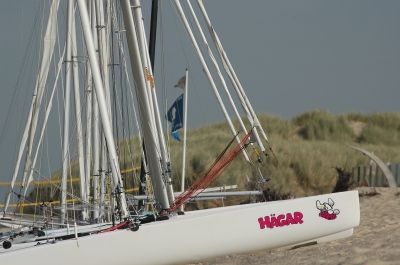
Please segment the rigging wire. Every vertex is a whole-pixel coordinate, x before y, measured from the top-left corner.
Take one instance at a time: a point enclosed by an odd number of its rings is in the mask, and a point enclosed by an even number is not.
[[[166,61],[171,61],[169,57],[167,56],[171,53],[169,52],[168,51],[168,43],[165,37],[169,35],[165,33],[166,31],[163,26],[164,23],[162,23],[161,29],[162,49],[162,65],[166,65]],[[186,63],[186,67],[184,68],[191,69],[191,65],[189,60],[188,58],[187,51],[184,44],[181,34],[181,30],[179,30],[177,19],[175,16],[173,16],[174,20],[174,25],[179,38],[179,40],[180,46],[184,56]],[[195,82],[190,82],[194,89],[192,89],[195,93],[198,105],[201,106],[201,101],[197,91],[198,91],[197,87]],[[203,108],[199,107],[199,113],[204,124],[206,123],[205,114],[204,116]],[[172,0],[170,2],[170,8],[172,13],[178,14],[178,10],[177,12],[175,5],[172,2]],[[195,80],[193,77],[192,71],[189,71],[190,77],[191,80]],[[163,13],[161,10],[161,21],[163,18]],[[181,25],[183,26],[183,21],[179,20]],[[163,72],[163,76],[165,76],[167,72]],[[167,112],[167,107],[166,105],[165,112]],[[167,91],[163,94],[167,95]],[[168,67],[171,68],[171,65]]]
[[[32,47],[37,47],[39,41],[39,47],[41,47],[43,39],[40,39],[41,34],[36,33],[41,30],[42,30],[43,26],[44,12],[44,3],[41,3],[37,9],[30,37],[28,43],[29,45],[25,51],[23,62],[25,62],[30,56]],[[16,86],[15,85],[14,91],[13,98],[9,107],[6,120],[6,124],[3,128],[1,137],[5,137],[4,136],[6,131],[7,131],[10,118],[15,107],[15,96],[19,94],[19,91],[22,84],[22,80],[24,75],[26,71],[26,62],[21,66],[20,64],[20,69]],[[23,109],[23,114],[24,112],[25,106],[31,106],[29,111],[34,111],[36,103],[33,103],[33,98],[30,104],[26,104],[26,102],[29,96],[29,89],[26,89],[25,103]],[[26,128],[26,126],[24,127],[22,125],[24,119],[20,119],[19,124],[17,130],[18,131],[15,135],[18,137],[20,129],[21,128]],[[33,66],[35,57],[38,61],[38,66],[40,60],[37,52],[34,52],[32,62]],[[34,67],[31,68],[28,80],[28,87],[30,83],[29,81],[32,76],[32,74]],[[18,162],[19,165],[19,158],[15,158],[15,163],[16,167]],[[1,148],[2,142],[5,138],[0,139],[0,150]],[[14,151],[14,157],[15,157],[17,148]],[[22,186],[19,188],[22,189],[24,184],[22,180]],[[18,197],[17,205],[20,201]],[[10,193],[12,192],[10,185]],[[14,169],[19,171],[19,168]],[[33,46],[29,44],[34,43]],[[41,24],[39,21],[40,18]],[[35,36],[35,39],[32,37]],[[35,95],[32,96],[35,97]]]
[[[124,98],[122,90],[122,84],[121,86],[121,96],[122,94],[121,106],[117,103],[118,97],[116,91],[114,91],[114,96],[116,100],[114,102],[114,110],[116,114],[118,108],[119,110],[120,109],[123,121],[124,119]],[[116,119],[115,122],[115,128],[117,132],[117,134],[115,135],[119,136],[119,129],[121,125],[118,125],[118,121]],[[122,132],[123,136],[125,136],[125,126],[126,125],[122,124],[122,128],[123,128]],[[74,160],[73,159],[76,155],[76,150],[75,152],[71,157],[70,161]],[[71,181],[71,185],[72,193],[73,195],[72,183]],[[115,74],[113,68],[113,75]],[[129,124],[127,126],[129,131]],[[115,81],[113,78],[113,82],[115,82]],[[120,108],[117,107],[117,105],[120,107]],[[121,70],[121,74],[122,76],[122,72]],[[113,84],[115,87],[115,83]],[[128,121],[129,122],[129,118]],[[126,137],[122,137],[124,138]],[[1,146],[1,142],[0,144]],[[126,108],[127,110],[127,107]],[[125,153],[125,150],[124,151]],[[75,219],[75,216],[74,217]]]
[[[191,69],[186,50],[184,47],[181,35],[179,29],[178,31],[178,26],[176,20],[175,16],[172,17],[174,17],[175,27],[179,36],[179,38],[183,52],[184,52],[184,56],[186,60],[186,64],[189,66],[186,68]],[[199,106],[200,106],[200,111],[203,122],[203,124],[206,124],[206,121],[205,116],[203,112],[203,108],[201,108],[201,101],[197,92],[196,82],[192,82],[194,93],[195,91],[197,101]],[[172,2],[174,0],[170,0],[170,5],[172,6],[173,10],[177,16],[176,17],[179,17],[179,13],[175,6]],[[187,33],[182,20],[180,19],[179,18],[180,25],[184,28],[186,33]],[[189,71],[191,81],[192,80],[194,80],[192,71]],[[197,37],[195,32],[193,32],[193,34],[197,42],[198,37]],[[184,3],[183,6],[185,9],[185,11],[187,7]],[[191,19],[188,23],[192,24]]]
[[[0,150],[2,149],[6,133],[7,133],[11,121],[11,117],[17,104],[16,104],[22,84],[23,77],[26,71],[27,65],[26,61],[27,61],[31,54],[32,50],[35,46],[31,44],[34,42],[34,37],[38,36],[37,35],[38,25],[39,16],[41,12],[41,6],[39,6],[36,11],[35,17],[33,22],[32,27],[25,51],[22,58],[20,57],[20,63],[18,75],[16,83],[14,89],[12,98],[10,102],[9,109],[8,107],[6,118],[0,136]],[[20,43],[22,46],[22,29],[21,31]],[[23,20],[23,14],[21,19]],[[19,133],[15,134],[19,136]]]
[[[112,8],[111,12],[112,22],[116,36],[116,42],[118,43],[119,53],[121,73],[121,77],[120,81],[122,86],[122,82],[124,82],[124,86],[128,91],[128,95],[126,99],[126,103],[130,95],[131,106],[138,133],[139,141],[139,145],[141,150],[142,139],[136,110],[134,97],[132,92],[132,88],[131,84],[127,70],[128,70],[124,50],[124,45],[122,41],[121,34],[123,38],[120,30],[122,21],[120,9],[118,15],[115,11],[115,6],[113,2]],[[131,149],[131,144],[127,142],[126,146],[129,154],[132,168],[134,168],[135,163],[133,153]],[[127,126],[123,125],[124,135],[126,135],[126,126],[129,136],[131,130],[129,121],[129,117]],[[139,184],[140,180],[136,173],[134,175],[134,179],[137,184]],[[128,113],[128,104],[126,104],[126,108]],[[126,78],[122,78],[123,74]]]
[[[174,211],[184,204],[189,200],[196,197],[199,193],[209,186],[215,182],[215,181],[229,165],[247,146],[248,144],[247,142],[253,130],[250,130],[236,146],[236,147],[225,156],[225,154],[230,146],[231,146],[239,133],[236,134],[210,167],[203,176],[183,192],[178,196],[176,198],[174,202],[171,206],[171,211]]]
[[[51,185],[56,189],[61,191],[61,185],[57,185],[57,184],[50,181],[50,178],[46,177],[39,172],[36,168],[32,168],[32,170],[36,173],[42,178],[50,182]],[[78,196],[77,196],[72,193],[65,190],[64,192],[73,199],[75,199],[89,206],[94,206],[93,204],[87,201],[86,201]],[[39,184],[40,186],[40,181]]]

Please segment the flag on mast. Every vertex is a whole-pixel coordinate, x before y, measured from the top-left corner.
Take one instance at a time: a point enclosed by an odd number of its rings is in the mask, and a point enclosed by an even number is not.
[[[182,76],[184,77],[180,78],[178,82],[174,87],[178,87],[184,89],[185,89],[186,81],[186,76]]]
[[[178,130],[179,129],[183,127],[183,94],[177,98],[171,107],[168,111],[166,117],[168,121],[172,123],[171,132],[172,138],[173,138],[177,141],[181,141],[179,137]]]

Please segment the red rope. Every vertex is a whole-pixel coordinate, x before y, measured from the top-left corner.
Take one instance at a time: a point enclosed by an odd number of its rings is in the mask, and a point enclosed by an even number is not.
[[[242,152],[245,147],[245,143],[251,135],[252,131],[251,129],[242,140],[226,157],[222,159],[223,156],[237,135],[233,139],[218,157],[213,164],[200,179],[178,196],[176,198],[173,204],[170,205],[172,211],[174,211],[182,205],[191,199],[199,195],[203,190],[211,185],[223,172],[234,159]]]
[[[106,229],[100,231],[97,233],[101,233],[113,231],[119,229],[123,229],[129,226],[130,222],[131,221],[126,221],[121,223]]]

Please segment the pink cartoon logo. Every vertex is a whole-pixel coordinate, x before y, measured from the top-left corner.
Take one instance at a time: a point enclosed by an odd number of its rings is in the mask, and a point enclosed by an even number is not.
[[[325,202],[321,203],[318,199],[316,202],[316,207],[319,211],[320,210],[319,216],[322,218],[329,220],[333,220],[337,218],[337,215],[341,212],[337,209],[334,209],[333,207],[335,203],[331,198],[328,198],[328,202]]]

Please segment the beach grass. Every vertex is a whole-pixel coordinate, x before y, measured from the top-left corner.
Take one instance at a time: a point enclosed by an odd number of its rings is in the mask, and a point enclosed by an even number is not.
[[[385,162],[400,162],[400,156],[400,113],[394,112],[373,113],[368,115],[354,112],[338,115],[333,115],[326,111],[314,110],[298,115],[289,121],[276,116],[261,113],[258,118],[268,137],[268,141],[262,140],[267,157],[262,152],[257,145],[247,145],[246,152],[252,163],[246,161],[242,153],[238,156],[213,184],[213,186],[238,185],[240,190],[248,189],[252,184],[248,179],[252,180],[261,177],[270,179],[268,186],[262,186],[283,194],[290,194],[295,197],[300,197],[332,192],[336,184],[338,177],[337,167],[350,172],[355,166],[369,164],[369,158],[346,146],[357,146],[372,152]],[[226,122],[205,125],[188,131],[186,145],[185,187],[189,186],[202,176],[226,147],[233,137]],[[121,170],[140,167],[141,156],[140,151],[140,140],[137,136],[125,139],[117,142]],[[175,191],[180,191],[181,187],[182,161],[182,142],[177,142],[165,134],[172,167],[173,185]],[[130,189],[139,185],[139,170],[123,174],[125,189]],[[70,177],[78,177],[77,163],[71,163]],[[239,203],[247,198],[233,198],[225,200],[224,205]],[[197,209],[210,206],[209,202],[199,202],[193,207]],[[79,181],[72,184],[75,194],[79,196]],[[235,128],[239,128],[239,124],[236,119],[233,123]],[[234,141],[228,151],[233,149],[238,142]],[[245,133],[238,129],[239,136],[243,137]],[[39,195],[34,192],[29,196],[34,198]],[[46,195],[41,195],[40,200],[46,200]],[[58,171],[53,178],[60,175]],[[250,130],[250,124],[245,124]],[[59,196],[57,191],[54,196]]]

